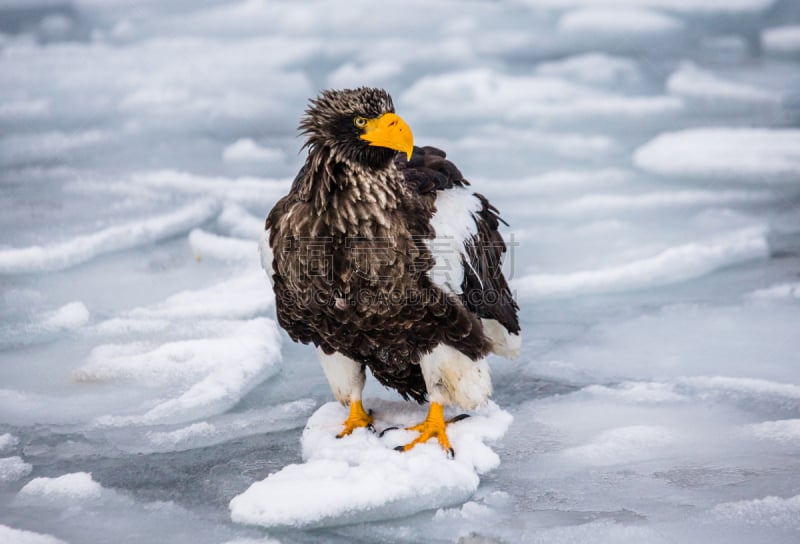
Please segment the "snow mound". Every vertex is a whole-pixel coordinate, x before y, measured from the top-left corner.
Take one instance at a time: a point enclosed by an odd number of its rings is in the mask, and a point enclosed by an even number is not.
[[[0,250],[0,274],[26,274],[66,269],[90,260],[102,254],[128,249],[159,241],[190,229],[210,219],[219,212],[219,206],[215,201],[203,199],[162,215],[106,228],[99,231],[43,246],[39,245]]]
[[[61,540],[49,535],[28,531],[15,529],[4,525],[0,525],[0,542],[11,544],[66,544]]]
[[[800,174],[800,129],[700,128],[661,134],[635,151],[634,162],[640,168],[663,175],[734,181],[747,181],[753,183],[768,181],[781,181],[789,183],[796,183]]]
[[[397,452],[393,448],[411,440],[417,434],[401,429],[389,431],[382,438],[364,428],[341,440],[335,437],[348,410],[337,403],[328,403],[319,408],[309,420],[302,438],[304,463],[290,465],[258,482],[230,502],[231,516],[235,522],[274,527],[314,527],[331,526],[402,517],[422,511],[463,503],[478,489],[479,475],[497,467],[500,459],[484,442],[501,439],[513,417],[493,403],[466,419],[453,424],[447,430],[456,453],[455,460],[449,460],[438,444],[433,443],[419,445],[409,452]],[[418,423],[425,418],[425,408],[409,403],[369,400],[364,404],[374,410],[375,426],[379,430],[394,426],[403,427]]]
[[[692,62],[684,62],[670,76],[667,81],[667,90],[672,94],[689,99],[702,100],[713,103],[717,101],[743,103],[778,103],[781,98],[780,94],[751,85],[727,80],[720,77],[711,72],[702,69]]]
[[[668,248],[653,256],[622,264],[598,269],[558,274],[532,274],[515,279],[511,283],[521,298],[550,298],[625,291],[676,283],[704,275],[721,268],[755,259],[764,258],[768,255],[768,247],[763,227],[754,227],[739,230],[702,243],[694,242]]]
[[[24,504],[45,502],[54,503],[60,503],[64,501],[89,501],[98,499],[102,495],[103,487],[93,479],[91,473],[80,472],[65,474],[58,477],[45,477],[35,478],[26,484],[19,492],[16,500]]]
[[[762,31],[761,39],[763,47],[768,53],[779,54],[800,54],[800,25],[787,25],[777,27],[767,28]]]
[[[23,461],[21,457],[17,456],[5,458],[0,458],[0,483],[14,481],[18,480],[28,475],[32,470],[32,465]]]

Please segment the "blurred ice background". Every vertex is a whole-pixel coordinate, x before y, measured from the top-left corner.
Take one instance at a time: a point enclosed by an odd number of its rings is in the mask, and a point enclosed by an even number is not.
[[[423,1],[0,0],[0,541],[13,543],[520,542],[797,542],[800,537],[800,6],[795,0],[597,0]],[[390,520],[303,531],[267,531],[231,522],[227,503],[251,484],[300,459],[300,433],[310,414],[331,397],[312,349],[293,345],[274,324],[270,288],[259,266],[254,242],[270,205],[285,191],[302,161],[295,129],[306,100],[324,87],[385,86],[420,143],[441,146],[509,221],[515,248],[506,265],[521,304],[525,342],[520,361],[492,360],[496,402],[516,418],[497,450],[502,461],[466,503]],[[367,396],[396,399],[372,382]]]

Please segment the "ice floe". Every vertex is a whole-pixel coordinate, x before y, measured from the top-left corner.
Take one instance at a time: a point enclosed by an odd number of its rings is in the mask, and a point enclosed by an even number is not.
[[[554,76],[586,84],[596,84],[617,87],[621,85],[629,85],[640,82],[641,78],[636,62],[630,58],[610,55],[603,53],[584,53],[555,61],[543,62],[536,66],[536,73],[545,76]]]
[[[230,278],[202,289],[181,291],[172,295],[162,302],[152,306],[132,309],[124,316],[135,319],[237,319],[253,317],[269,310],[273,302],[273,295],[266,282],[263,271],[254,269],[254,271],[232,274]]]
[[[141,428],[137,427],[105,428],[92,431],[99,433],[116,448],[129,452],[142,453],[165,452],[177,452],[213,446],[231,440],[259,434],[278,432],[303,427],[316,404],[310,399],[301,399],[269,407],[217,415],[187,425],[183,424]]]
[[[81,327],[87,324],[90,318],[90,313],[87,307],[81,301],[73,301],[43,316],[42,325],[44,328],[54,330],[73,330]]]
[[[92,479],[92,474],[84,472],[77,472],[55,477],[43,477],[35,478],[29,482],[19,491],[17,499],[22,502],[31,502],[35,500],[41,500],[56,503],[64,501],[89,501],[99,499],[103,490],[102,486]]]
[[[720,504],[714,507],[709,514],[715,518],[729,519],[739,524],[751,525],[769,528],[785,528],[800,531],[800,494],[789,497],[768,496],[758,499],[737,501]]]
[[[760,439],[793,445],[800,445],[800,419],[786,419],[782,420],[768,421],[749,425],[746,429]]]
[[[761,41],[764,48],[767,52],[777,54],[800,54],[800,25],[787,25],[763,29],[761,36]]]
[[[178,208],[174,211],[159,216],[146,218],[139,221],[108,227],[99,231],[50,244],[8,249],[0,249],[0,274],[19,274],[45,272],[64,269],[80,264],[103,254],[127,249],[158,241],[185,231],[210,219],[219,212],[219,206],[215,201],[204,199]]]
[[[195,258],[199,261],[208,258],[224,261],[238,261],[242,262],[253,261],[257,251],[257,247],[256,243],[250,240],[242,240],[230,237],[222,236],[205,231],[201,229],[195,229],[190,232],[188,240],[193,252]]]
[[[790,129],[726,128],[701,128],[661,134],[635,151],[634,161],[640,168],[660,174],[722,182],[740,181],[756,184],[775,182],[795,183],[800,175],[800,130]]]
[[[572,34],[583,39],[594,39],[608,37],[621,40],[623,45],[628,40],[645,37],[652,40],[654,36],[673,35],[682,30],[684,26],[680,20],[666,14],[653,10],[628,8],[624,9],[588,8],[568,12],[561,17],[557,27],[559,32]]]
[[[590,270],[557,274],[532,274],[516,278],[512,284],[522,298],[544,298],[615,292],[648,288],[683,281],[701,276],[723,267],[755,259],[764,258],[768,255],[768,247],[763,228],[756,227],[740,230],[712,240],[685,244],[668,248],[655,255],[619,265]]]
[[[282,150],[263,146],[257,143],[252,138],[242,138],[225,147],[222,153],[222,157],[225,162],[232,163],[269,163],[281,161],[285,159],[285,155]]]
[[[549,119],[554,120],[590,117],[609,117],[638,118],[643,116],[662,115],[679,112],[683,107],[681,99],[669,96],[626,96],[548,76],[511,76],[487,69],[475,69],[422,77],[401,96],[401,103],[417,115],[436,115],[441,118],[502,118],[515,121],[522,119]],[[457,104],[452,100],[453,93],[458,93],[461,97]]]
[[[464,502],[476,491],[480,475],[497,467],[500,458],[484,443],[500,439],[511,422],[511,416],[494,404],[448,427],[448,435],[456,452],[455,460],[449,460],[438,444],[422,444],[408,452],[397,452],[393,448],[412,439],[415,433],[403,430],[390,431],[382,438],[366,429],[359,429],[341,440],[335,437],[348,411],[337,403],[328,403],[320,408],[309,420],[303,435],[303,463],[290,465],[254,484],[230,503],[232,519],[236,522],[274,527],[326,526],[347,524],[402,516]],[[424,407],[403,403],[369,400],[366,405],[374,410],[376,428],[413,425],[425,419]]]
[[[0,458],[0,483],[16,481],[28,475],[32,470],[32,465],[26,462],[20,456],[12,456],[10,457]]]
[[[519,0],[523,3],[536,7],[544,7],[556,9],[579,7],[591,7],[598,6],[628,8],[632,7],[662,9],[668,11],[683,13],[702,13],[711,12],[734,13],[741,12],[746,14],[764,11],[774,5],[777,0],[732,0],[724,2],[699,2],[695,0]]]
[[[601,433],[593,438],[587,443],[564,450],[563,455],[577,462],[592,465],[602,465],[635,462],[644,456],[650,456],[652,450],[662,450],[673,445],[676,439],[673,431],[663,427],[648,425],[636,425],[616,428]]]
[[[107,425],[167,423],[185,421],[213,414],[231,407],[248,391],[262,380],[277,372],[280,359],[280,339],[275,322],[266,318],[258,318],[247,321],[216,323],[214,336],[167,342],[157,345],[144,342],[100,345],[93,349],[84,365],[73,373],[74,380],[84,383],[101,384],[114,382],[133,383],[145,388],[171,391],[167,398],[145,407],[144,412],[136,415],[102,416],[96,419],[98,425]]]
[[[780,300],[789,301],[800,301],[800,282],[794,282],[792,283],[784,283],[757,290],[749,294],[750,300],[759,301],[776,301]]]
[[[18,445],[19,439],[15,436],[9,433],[4,433],[0,435],[0,453],[4,453],[12,449]]]
[[[778,104],[782,94],[745,83],[735,82],[721,77],[690,62],[685,62],[680,65],[677,70],[670,75],[666,83],[668,91],[672,94],[688,99],[701,100],[716,104],[720,101],[724,102],[745,103],[767,103]]]
[[[16,529],[4,525],[0,525],[0,540],[10,544],[65,544],[65,542],[52,536],[36,532]]]

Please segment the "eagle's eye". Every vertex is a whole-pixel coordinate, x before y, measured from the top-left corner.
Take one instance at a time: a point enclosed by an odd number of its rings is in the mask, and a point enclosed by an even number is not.
[[[359,128],[364,128],[367,124],[367,119],[363,117],[359,116],[354,118],[354,125]]]

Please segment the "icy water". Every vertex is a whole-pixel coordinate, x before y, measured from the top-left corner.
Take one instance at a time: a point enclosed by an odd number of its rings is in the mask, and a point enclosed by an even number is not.
[[[502,542],[798,542],[800,533],[800,5],[792,0],[521,0],[506,2],[356,2],[0,0],[0,541],[33,543]],[[385,86],[420,144],[438,145],[502,212],[513,249],[505,265],[522,310],[523,350],[518,361],[491,359],[496,403],[515,417],[505,436],[491,445],[501,461],[465,503],[436,505],[410,516],[309,529],[268,529],[232,522],[228,503],[252,484],[301,459],[301,433],[310,416],[332,398],[311,347],[293,345],[275,324],[271,290],[257,259],[256,240],[270,205],[286,191],[303,158],[295,128],[307,100],[324,87]],[[397,396],[370,382],[366,397],[394,401]],[[314,496],[313,484],[296,490]]]

